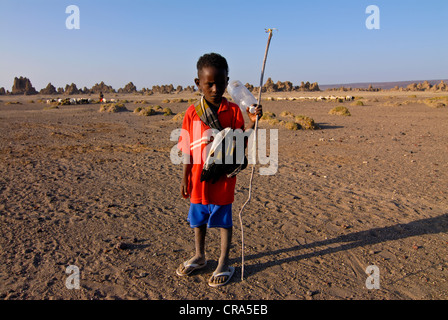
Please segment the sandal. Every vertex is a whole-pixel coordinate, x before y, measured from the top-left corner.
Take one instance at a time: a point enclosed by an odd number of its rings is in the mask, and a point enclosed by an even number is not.
[[[235,269],[234,267],[229,267],[229,270],[224,272],[218,273],[214,272],[211,278],[209,279],[208,284],[212,287],[217,287],[226,285],[230,280],[232,277],[234,273]],[[227,278],[225,282],[221,283],[214,283],[214,279],[217,277],[223,277],[221,276],[226,276]]]
[[[203,268],[207,265],[207,262],[206,262],[202,264],[192,263],[187,262],[189,261],[184,261],[176,270],[176,272],[178,276],[186,276],[190,275],[193,271],[202,269]]]

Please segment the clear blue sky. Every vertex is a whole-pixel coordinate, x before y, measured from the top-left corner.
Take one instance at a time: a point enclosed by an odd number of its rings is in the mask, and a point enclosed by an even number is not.
[[[448,79],[448,0],[339,0],[300,1],[296,0],[207,0],[173,0],[169,1],[141,0],[38,0],[0,0],[0,86],[10,90],[15,76],[29,77],[37,91],[50,83],[59,88],[74,82],[80,89],[103,81],[117,89],[131,81],[140,89],[158,84],[193,85],[196,61],[203,53],[217,52],[226,57],[230,66],[230,78],[258,85],[267,36],[264,30],[267,26],[278,28],[273,37],[266,68],[265,81],[269,76],[275,81],[291,81],[298,86],[302,80],[321,84],[431,79]],[[365,25],[367,6],[374,4],[380,8],[380,30],[368,30]],[[66,29],[66,8],[70,5],[77,5],[80,10],[80,30]]]

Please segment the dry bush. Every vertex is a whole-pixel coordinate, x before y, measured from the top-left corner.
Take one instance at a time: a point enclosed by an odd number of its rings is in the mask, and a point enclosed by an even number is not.
[[[329,111],[329,114],[335,115],[346,116],[351,116],[351,114],[347,108],[343,106],[339,106],[335,107]]]
[[[291,112],[287,111],[282,111],[280,114],[281,117],[294,117],[294,116]]]
[[[120,103],[115,103],[111,104],[106,104],[101,106],[99,112],[104,112],[115,113],[128,111],[128,110],[124,104]]]
[[[294,117],[295,122],[300,125],[302,129],[310,130],[314,130],[319,129],[319,126],[316,124],[315,123],[313,119],[309,117],[300,115],[298,115]]]
[[[282,121],[281,124],[283,126],[287,129],[290,130],[298,130],[302,127],[299,124],[293,121]]]
[[[446,107],[448,104],[448,96],[439,96],[441,97],[436,97],[430,98],[423,100],[423,103],[427,105],[428,106],[435,108],[439,108]]]
[[[351,103],[352,106],[364,106],[364,105],[363,101],[358,100],[358,101]]]
[[[134,113],[138,114],[139,113],[144,109],[144,107],[140,107],[140,106],[136,108],[135,108],[133,112]]]
[[[188,100],[181,98],[177,98],[172,100],[171,99],[171,103],[179,103],[188,102]]]
[[[263,116],[259,119],[262,121],[275,119],[274,118],[277,116],[273,113],[268,111],[264,112],[263,111]]]
[[[274,119],[265,120],[265,123],[266,121],[269,125],[273,126],[277,125],[281,125],[283,122],[283,121],[273,118]]]
[[[183,111],[183,112],[176,114],[171,120],[171,121],[176,122],[182,122],[185,115],[186,111]]]
[[[148,116],[155,115],[156,113],[152,106],[143,107],[139,106],[140,107],[135,108],[133,112],[136,114],[143,116]]]
[[[145,100],[138,100],[133,102],[135,103],[133,104],[149,104],[149,102]]]
[[[139,113],[139,115],[146,116],[151,116],[156,114],[156,112],[152,107],[148,107],[144,109]]]
[[[404,100],[406,101],[400,102],[387,101],[381,104],[382,106],[391,107],[399,107],[397,106],[407,105],[412,103],[416,103],[416,101]]]
[[[163,109],[164,115],[165,116],[173,115],[173,113],[171,109],[169,108],[165,108]]]
[[[268,124],[273,126],[280,125],[290,130],[297,130],[301,129],[310,130],[320,129],[315,123],[313,119],[309,117],[301,115],[295,115],[288,111],[284,111],[280,113],[280,117],[293,119],[285,121],[277,119],[275,114],[266,110],[260,120],[262,122],[268,123]]]

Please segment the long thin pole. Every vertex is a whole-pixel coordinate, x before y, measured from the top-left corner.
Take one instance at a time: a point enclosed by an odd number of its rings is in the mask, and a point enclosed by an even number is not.
[[[251,176],[250,175],[248,198],[241,208],[239,214],[240,225],[241,231],[241,241],[242,263],[241,280],[244,280],[244,234],[242,218],[242,212],[246,205],[250,202],[251,198],[252,184],[254,174],[255,166],[255,162],[252,167]],[[260,104],[262,91],[263,81],[265,68],[268,52],[272,36],[273,29],[268,29],[269,35],[263,62],[260,80],[260,84],[258,98],[258,104]],[[256,119],[254,131],[254,139],[253,150],[255,153],[256,149],[257,132],[258,126],[258,115]]]

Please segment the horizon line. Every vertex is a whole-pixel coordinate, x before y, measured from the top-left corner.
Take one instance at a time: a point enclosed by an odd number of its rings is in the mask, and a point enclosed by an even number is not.
[[[316,81],[319,87],[333,88],[342,87],[350,87],[355,88],[372,85],[381,85],[404,84],[419,83],[427,81],[431,84],[438,82],[448,82],[448,78],[444,79],[425,79],[405,80],[383,81],[374,81],[370,82],[366,81],[352,82],[328,83],[320,84]],[[175,89],[180,86],[182,90],[186,88],[193,88],[196,90],[196,85],[190,85],[184,86],[180,85],[176,85],[172,83],[160,84],[156,84],[151,87],[147,87],[143,86],[138,90],[133,81],[130,81],[122,87],[115,89],[112,85],[108,85],[104,80],[95,83],[91,88],[89,88],[86,86],[78,87],[75,82],[68,83],[63,87],[59,86],[57,87],[53,85],[50,80],[47,85],[50,84],[56,88],[56,89],[61,88],[65,90],[65,87],[70,86],[74,84],[78,90],[85,88],[90,89],[102,83],[105,85],[110,86],[113,90],[124,89],[127,85],[132,84],[136,87],[136,91],[140,91],[144,89],[148,89],[150,90],[155,87],[170,86],[172,85]],[[275,83],[279,82],[283,83],[288,82],[294,83],[288,80],[283,81],[279,80],[275,81],[269,76],[264,85],[266,85],[267,81],[270,79]],[[32,86],[31,79],[25,76],[19,76],[13,79],[19,79],[21,78],[29,80]],[[255,85],[247,83],[255,88],[259,88],[259,85]],[[46,86],[38,90],[33,86],[32,87],[37,91],[44,90]],[[300,81],[306,83],[312,83],[309,81]],[[14,85],[14,82],[11,88],[11,92]],[[0,87],[8,91],[5,87]]]

